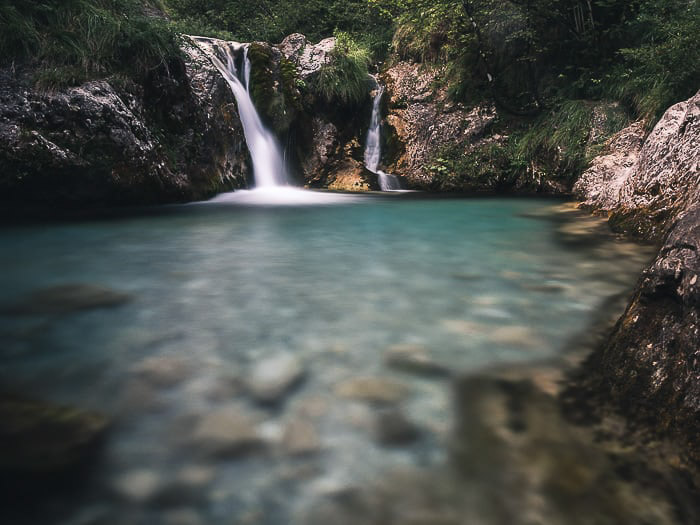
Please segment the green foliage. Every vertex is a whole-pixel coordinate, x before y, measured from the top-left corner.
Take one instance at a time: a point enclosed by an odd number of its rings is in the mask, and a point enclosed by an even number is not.
[[[19,3],[0,2],[0,55],[3,62],[28,60],[38,62],[44,67],[37,80],[46,86],[77,84],[87,79],[103,76],[119,71],[126,71],[134,75],[142,75],[178,53],[178,41],[166,21],[149,17],[143,13],[144,3],[136,0],[24,0]]]
[[[185,27],[191,28],[193,32],[215,36],[212,32],[225,31],[236,40],[246,42],[256,41],[279,42],[287,35],[297,32],[303,33],[312,41],[323,39],[338,31],[352,34],[355,38],[379,57],[385,51],[393,33],[392,12],[380,6],[373,0],[307,0],[303,2],[296,0],[239,0],[235,2],[224,0],[166,0],[167,8],[170,15]]]
[[[457,145],[453,145],[446,148],[439,153],[428,168],[433,180],[433,189],[441,191],[481,191],[488,190],[496,192],[506,190],[512,186],[517,176],[517,171],[513,165],[513,155],[510,143],[490,142],[469,150]]]
[[[328,103],[338,103],[344,105],[358,105],[367,98],[369,92],[368,85],[368,69],[370,61],[370,51],[359,44],[348,33],[336,32],[336,45],[332,53],[332,59],[329,63],[322,66],[319,72],[314,78],[310,87],[313,92]]]

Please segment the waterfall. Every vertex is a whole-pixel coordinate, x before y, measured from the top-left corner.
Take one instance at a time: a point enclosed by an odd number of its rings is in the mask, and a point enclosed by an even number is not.
[[[377,175],[380,187],[382,191],[400,190],[401,188],[398,178],[394,175],[388,174],[378,169],[379,164],[381,157],[381,119],[380,106],[382,97],[384,93],[384,87],[380,84],[372,77],[375,81],[377,86],[377,92],[373,100],[373,105],[370,126],[368,131],[364,156],[364,161],[366,168]]]
[[[227,81],[235,98],[243,128],[246,141],[252,160],[255,184],[255,188],[270,188],[288,185],[288,179],[285,165],[281,149],[275,136],[267,129],[263,125],[250,96],[250,79],[251,65],[248,55],[248,45],[217,41],[204,37],[193,37],[196,43],[208,46],[205,51]],[[243,72],[241,81],[236,66],[236,54],[243,48]],[[226,65],[221,61],[216,52],[216,47],[226,54]]]

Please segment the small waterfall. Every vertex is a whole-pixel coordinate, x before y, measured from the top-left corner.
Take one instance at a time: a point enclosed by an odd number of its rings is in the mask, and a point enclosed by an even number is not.
[[[382,191],[389,191],[400,190],[401,188],[398,178],[394,175],[388,174],[378,169],[379,163],[381,159],[381,121],[380,106],[382,97],[384,93],[384,87],[373,78],[377,86],[377,92],[374,98],[370,126],[368,131],[364,156],[364,162],[367,169],[378,175],[379,184]]]
[[[250,79],[251,65],[248,55],[248,46],[244,45],[215,40],[204,37],[194,37],[195,42],[206,45],[206,49],[202,47],[227,81],[236,100],[243,128],[246,141],[252,160],[255,184],[255,188],[270,188],[288,185],[288,177],[281,149],[274,135],[264,127],[250,96]],[[240,79],[236,66],[236,55],[243,47],[243,80]],[[216,52],[216,47],[226,54],[226,65],[221,61]]]

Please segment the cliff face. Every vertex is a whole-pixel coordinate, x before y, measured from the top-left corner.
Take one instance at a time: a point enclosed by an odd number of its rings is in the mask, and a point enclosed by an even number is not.
[[[700,181],[698,177],[700,158],[700,91],[692,99],[671,106],[645,141],[643,123],[635,123],[618,133],[608,142],[606,154],[595,159],[590,169],[585,172],[574,187],[574,191],[589,209],[610,214],[610,223],[615,229],[647,239],[660,241],[680,212],[689,208],[700,200]]]
[[[636,124],[611,139],[607,156],[599,158],[575,186],[587,208],[609,214],[613,226],[651,240],[663,239],[659,254],[640,279],[631,302],[607,342],[596,351],[586,364],[583,383],[613,401],[624,413],[647,421],[653,429],[680,442],[692,460],[700,462],[700,444],[696,441],[700,427],[700,194],[700,174],[697,167],[700,157],[700,94],[670,108],[642,145],[641,126]]]
[[[327,38],[314,45],[302,34],[293,34],[286,37],[277,47],[285,58],[296,67],[296,77],[303,88],[302,107],[291,140],[304,185],[314,188],[326,188],[345,191],[363,191],[379,189],[377,176],[365,169],[363,162],[364,149],[363,145],[371,114],[370,84],[368,80],[366,102],[359,107],[332,106],[321,100],[309,89],[323,66],[330,64],[334,60],[333,53],[336,43],[335,38]]]
[[[400,61],[390,68],[381,77],[387,88],[387,108],[385,148],[386,154],[384,158],[387,171],[405,176],[412,187],[429,188],[433,179],[428,168],[433,157],[444,147],[450,145],[460,145],[466,152],[475,145],[484,141],[498,141],[500,137],[485,137],[497,117],[494,106],[478,106],[468,111],[463,105],[449,101],[446,87],[435,88],[442,72],[439,67]]]
[[[225,82],[204,55],[189,43],[184,43],[182,60],[175,60],[155,71],[140,85],[123,78],[92,81],[77,87],[53,90],[40,90],[31,85],[31,71],[0,70],[0,199],[8,203],[88,207],[115,204],[139,204],[199,199],[225,189],[245,186],[248,171],[247,154],[242,129],[233,98]]]

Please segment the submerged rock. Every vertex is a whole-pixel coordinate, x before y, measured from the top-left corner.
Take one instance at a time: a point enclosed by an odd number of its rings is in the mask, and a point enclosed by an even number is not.
[[[281,401],[285,394],[303,379],[305,371],[299,359],[290,354],[282,354],[277,356],[260,361],[253,367],[247,380],[248,389],[251,395],[258,401],[264,403],[275,403]]]
[[[406,398],[409,393],[409,389],[404,385],[387,378],[375,377],[356,377],[342,382],[336,386],[335,391],[338,396],[345,398],[373,403],[386,404],[396,403]]]
[[[195,425],[190,438],[190,443],[206,455],[223,456],[236,456],[260,447],[264,444],[262,437],[258,431],[259,417],[237,405],[231,405],[211,411],[203,416]]]
[[[157,493],[161,490],[164,480],[156,471],[147,469],[136,469],[127,472],[117,477],[112,484],[112,488],[118,496],[132,503],[144,503],[152,500]]]
[[[38,477],[54,475],[70,471],[85,464],[95,454],[106,432],[109,423],[107,418],[100,414],[38,401],[34,401],[6,395],[0,395],[0,481],[7,477]]]
[[[392,446],[408,444],[416,440],[420,435],[420,429],[412,422],[398,409],[379,410],[375,415],[375,435],[377,440],[380,444]]]
[[[102,308],[109,308],[122,305],[133,300],[131,295],[115,291],[108,288],[96,285],[78,283],[53,286],[38,290],[21,299],[15,303],[0,308],[0,313],[7,315],[54,315],[67,314],[79,311]]]
[[[416,345],[405,344],[389,346],[385,354],[385,363],[391,368],[417,375],[433,377],[447,376],[451,373],[447,367],[433,360],[424,347]]]
[[[189,376],[190,368],[186,362],[180,358],[167,356],[155,356],[145,359],[133,367],[133,371],[137,376],[153,386],[158,387],[171,387],[181,382]]]
[[[303,455],[313,453],[319,451],[321,447],[321,441],[317,431],[313,423],[304,419],[291,419],[285,427],[282,439],[282,445],[285,452],[291,455]]]

